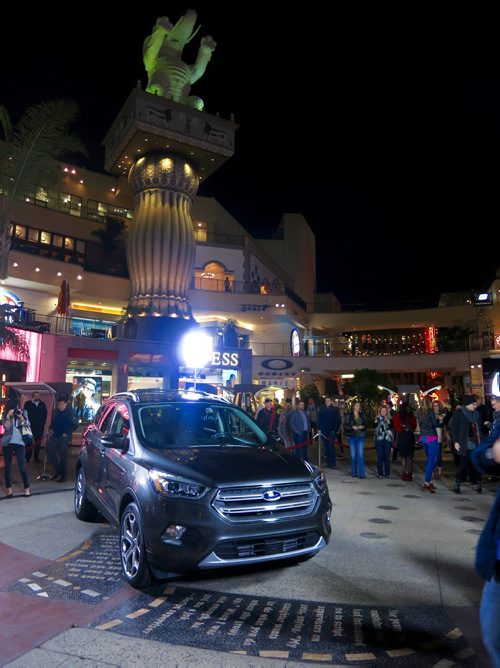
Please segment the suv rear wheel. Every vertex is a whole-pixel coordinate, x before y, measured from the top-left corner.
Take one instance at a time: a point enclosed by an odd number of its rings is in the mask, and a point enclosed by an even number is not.
[[[148,586],[152,580],[152,576],[147,561],[143,533],[141,517],[136,503],[130,503],[125,509],[122,516],[120,526],[120,550],[122,569],[124,575],[128,583],[134,587],[139,588]]]
[[[75,513],[78,519],[91,522],[96,520],[98,512],[94,505],[87,499],[85,477],[82,466],[78,470],[75,484],[74,505]]]

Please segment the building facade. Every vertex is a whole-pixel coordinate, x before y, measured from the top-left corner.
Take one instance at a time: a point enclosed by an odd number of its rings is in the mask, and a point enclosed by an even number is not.
[[[235,384],[259,383],[280,397],[293,395],[303,382],[316,382],[322,391],[342,390],[342,381],[359,368],[370,367],[386,375],[389,387],[414,382],[424,387],[437,377],[458,393],[470,389],[483,393],[483,360],[493,369],[500,354],[500,279],[495,279],[482,300],[472,295],[444,295],[436,308],[405,311],[345,312],[334,295],[315,292],[315,238],[305,219],[299,214],[285,214],[281,220],[281,238],[255,239],[214,198],[196,197],[191,213],[196,248],[195,264],[188,294],[195,320],[213,337],[215,353],[211,364],[201,371],[201,383],[229,396]],[[31,353],[29,365],[5,350],[0,351],[2,380],[70,381],[77,391],[84,387],[94,411],[100,400],[114,392],[139,387],[164,385],[164,370],[174,354],[171,344],[137,339],[133,324],[142,313],[130,313],[124,318],[131,290],[125,255],[125,241],[133,224],[134,198],[125,177],[100,174],[62,163],[63,190],[27,192],[14,208],[9,276],[0,287],[1,313],[5,322],[28,336]],[[63,279],[69,284],[71,307],[67,313],[58,314],[57,307]],[[180,368],[180,385],[189,386],[192,370]]]

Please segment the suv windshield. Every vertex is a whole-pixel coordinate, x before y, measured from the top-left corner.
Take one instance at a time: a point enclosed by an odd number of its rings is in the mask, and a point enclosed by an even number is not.
[[[267,442],[267,436],[246,414],[230,405],[187,402],[166,402],[142,405],[137,410],[138,415],[137,430],[139,438],[146,446],[159,449],[186,447],[212,446],[220,444],[229,445],[262,445]]]

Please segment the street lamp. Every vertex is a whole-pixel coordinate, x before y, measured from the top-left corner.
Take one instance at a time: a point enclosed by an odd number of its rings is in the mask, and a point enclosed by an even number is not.
[[[395,390],[393,390],[384,386],[380,385],[376,385],[379,390],[384,390],[388,392],[392,395],[396,395],[399,393]]]
[[[206,334],[200,329],[194,329],[187,332],[183,338],[181,344],[181,350],[182,356],[187,367],[192,367],[194,370],[194,380],[193,389],[196,390],[196,376],[198,368],[204,368],[211,359],[213,345],[211,337]]]
[[[422,393],[422,397],[424,397],[436,390],[437,391],[442,389],[442,385],[437,385],[423,392]]]

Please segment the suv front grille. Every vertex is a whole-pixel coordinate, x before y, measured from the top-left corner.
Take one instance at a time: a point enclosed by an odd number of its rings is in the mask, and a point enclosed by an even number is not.
[[[291,519],[312,513],[319,495],[311,481],[306,483],[281,484],[269,486],[238,487],[222,489],[218,492],[213,502],[213,506],[224,519],[235,523],[250,522],[257,520],[272,521],[279,519]]]
[[[225,541],[218,544],[214,550],[215,555],[223,560],[227,560],[269,556],[288,553],[313,547],[317,544],[321,537],[319,533],[314,531],[304,532],[305,533],[289,534],[281,537],[257,538],[253,538]]]

